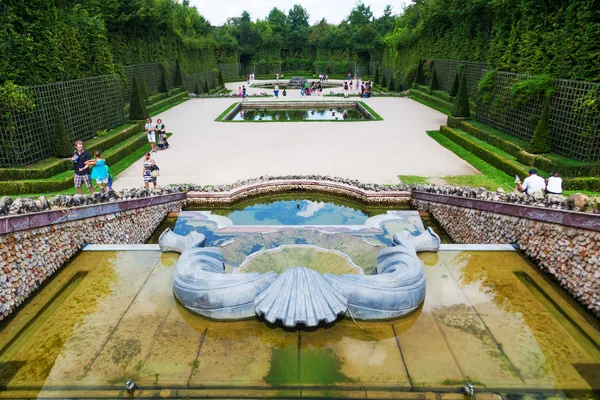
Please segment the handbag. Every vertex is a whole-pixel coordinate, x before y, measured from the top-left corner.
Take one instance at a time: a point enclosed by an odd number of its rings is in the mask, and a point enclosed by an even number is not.
[[[153,177],[157,177],[160,176],[160,171],[159,167],[155,164],[153,164],[151,168],[150,167],[151,171],[150,175]]]

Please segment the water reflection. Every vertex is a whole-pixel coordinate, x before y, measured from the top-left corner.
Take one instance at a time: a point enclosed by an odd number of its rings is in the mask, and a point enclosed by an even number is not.
[[[236,121],[301,121],[305,120],[322,121],[349,120],[361,120],[365,118],[363,114],[355,107],[339,107],[334,109],[330,108],[292,109],[268,109],[264,108],[251,110],[241,110],[240,113],[235,115],[231,120]]]

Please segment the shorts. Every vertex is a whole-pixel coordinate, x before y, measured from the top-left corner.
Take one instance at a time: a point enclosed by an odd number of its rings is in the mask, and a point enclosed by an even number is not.
[[[155,143],[156,141],[156,135],[153,133],[149,133],[147,134],[148,140],[151,143]]]
[[[107,178],[109,177],[102,179],[96,179],[96,183],[99,184],[108,184],[109,179]]]
[[[83,183],[89,188],[93,187],[92,186],[91,179],[89,174],[81,175],[75,174],[74,177],[74,184],[76,188],[81,188]]]

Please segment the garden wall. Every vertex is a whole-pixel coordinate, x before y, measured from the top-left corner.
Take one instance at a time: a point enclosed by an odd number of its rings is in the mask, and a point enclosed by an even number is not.
[[[0,219],[0,321],[8,316],[50,277],[86,244],[137,244],[145,242],[169,212],[182,210],[185,200],[185,193],[175,194],[82,207],[8,217]]]
[[[438,78],[438,82],[440,89],[450,93],[455,77],[460,65],[462,66],[466,72],[467,76],[467,87],[470,99],[475,99],[477,94],[477,86],[483,75],[485,70],[488,68],[487,64],[482,62],[474,62],[457,60],[439,59],[432,59],[431,72],[436,71]]]
[[[535,207],[419,192],[413,191],[411,203],[417,209],[429,212],[439,223],[455,242],[488,244],[499,243],[517,243],[520,249],[537,264],[540,269],[549,274],[576,299],[600,318],[600,216],[561,210],[546,209]]]

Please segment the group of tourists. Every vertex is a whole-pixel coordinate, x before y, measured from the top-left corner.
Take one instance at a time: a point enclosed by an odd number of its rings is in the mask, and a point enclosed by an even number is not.
[[[344,98],[349,98],[350,94],[355,90],[360,92],[360,98],[370,98],[371,96],[372,83],[370,80],[366,82],[361,82],[360,78],[355,79],[351,79],[342,82],[342,86],[344,94]]]
[[[94,158],[92,158],[89,152],[85,150],[83,141],[76,141],[72,158],[74,173],[74,185],[78,194],[82,194],[82,186],[84,185],[89,189],[90,194],[94,194],[93,179],[102,191],[112,190],[113,176],[110,169],[102,155],[100,150],[94,151]],[[144,128],[146,132],[148,141],[151,145],[151,151],[144,154],[143,170],[142,174],[146,189],[152,183],[154,188],[156,188],[159,169],[155,162],[151,157],[151,153],[168,149],[170,146],[167,139],[166,127],[160,118],[154,125],[151,118],[147,118],[146,123]]]
[[[251,73],[246,75],[247,81],[247,82],[250,86],[250,82],[255,79],[255,74],[253,73]]]
[[[537,169],[530,169],[528,177],[524,179],[522,183],[518,175],[516,178],[516,190],[526,193],[528,195],[532,195],[536,193],[550,195],[562,195],[562,178],[559,177],[557,172],[552,172],[551,176],[545,179],[538,175]]]
[[[319,81],[321,82],[328,81],[328,75],[320,74],[319,77]]]
[[[320,81],[316,82],[312,81],[310,84],[306,82],[303,87],[300,88],[300,92],[302,96],[310,96],[312,95],[321,96],[322,92],[322,85]]]

